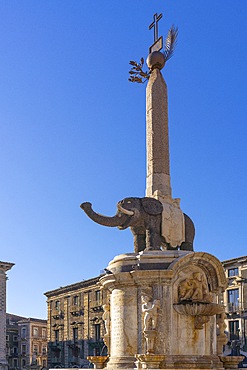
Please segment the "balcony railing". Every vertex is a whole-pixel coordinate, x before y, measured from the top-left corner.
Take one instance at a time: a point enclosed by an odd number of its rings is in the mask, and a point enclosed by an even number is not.
[[[104,311],[103,310],[102,305],[102,301],[101,299],[99,300],[92,300],[90,301],[90,305],[91,311],[96,312]]]
[[[228,303],[226,307],[227,312],[232,313],[238,313],[240,310],[240,306],[238,302],[234,303]]]
[[[73,306],[70,306],[69,310],[72,315],[75,316],[83,315],[83,310],[80,306],[76,305],[71,305]]]
[[[62,319],[63,317],[63,312],[59,309],[53,309],[51,312],[51,316],[55,319]]]

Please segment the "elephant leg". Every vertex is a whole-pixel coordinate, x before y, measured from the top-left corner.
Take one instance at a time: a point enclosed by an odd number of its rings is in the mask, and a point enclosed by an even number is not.
[[[155,231],[148,229],[146,231],[146,249],[149,250],[160,250],[161,248],[161,236]]]
[[[162,243],[161,230],[161,215],[156,215],[158,216],[152,216],[147,220],[146,227],[146,249],[149,250],[160,250],[161,248]]]
[[[138,253],[145,250],[146,246],[146,238],[145,229],[144,229],[141,227],[133,227],[135,228],[131,228],[132,233],[134,237],[134,252],[137,253]]]
[[[183,242],[180,247],[180,250],[193,251],[193,243],[187,242]]]
[[[193,221],[185,214],[184,213],[185,227],[185,242],[182,243],[180,249],[183,250],[193,251],[193,243],[195,235],[195,229]]]

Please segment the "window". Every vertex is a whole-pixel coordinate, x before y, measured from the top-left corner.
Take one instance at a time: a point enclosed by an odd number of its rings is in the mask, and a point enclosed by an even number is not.
[[[42,347],[42,355],[46,355],[47,351],[46,347]]]
[[[16,359],[14,359],[13,364],[16,369],[18,366],[18,360]]]
[[[237,320],[233,321],[229,321],[229,326],[230,340],[238,340],[239,338],[239,321]]]
[[[25,326],[21,328],[21,336],[22,338],[26,338],[26,327]]]
[[[38,346],[39,345],[35,344],[33,346],[33,353],[37,355],[38,353]]]
[[[74,296],[73,299],[73,305],[76,305],[77,306],[79,301],[79,297],[78,296]]]
[[[100,304],[101,296],[101,292],[102,291],[99,290],[95,291],[95,299],[98,304]]]
[[[13,336],[13,341],[18,341],[18,336],[16,335]]]
[[[18,353],[18,348],[17,347],[13,347],[13,352],[16,356]]]
[[[239,289],[231,289],[227,291],[228,295],[228,303],[238,303],[239,295]]]
[[[55,330],[55,341],[58,342],[59,340],[59,330]]]
[[[38,337],[38,328],[37,327],[33,327],[33,335],[34,337]]]
[[[46,329],[42,328],[42,338],[46,338]]]
[[[24,359],[22,359],[22,367],[25,367],[26,365],[26,360]]]
[[[43,360],[42,363],[42,364],[45,369],[46,365],[46,360]]]
[[[100,324],[96,324],[94,325],[95,329],[95,341],[99,341],[100,339]]]
[[[6,341],[9,341],[9,335],[6,335]]]
[[[56,301],[55,304],[55,309],[60,310],[60,301]]]
[[[23,356],[24,355],[26,354],[26,345],[22,345],[21,351]]]
[[[238,276],[239,272],[239,271],[238,267],[236,267],[234,268],[228,269],[228,277]]]
[[[78,338],[78,328],[73,328],[73,339],[75,342]]]
[[[239,289],[231,289],[227,291],[228,299],[228,308],[230,312],[234,312],[234,311],[238,310],[239,306]]]

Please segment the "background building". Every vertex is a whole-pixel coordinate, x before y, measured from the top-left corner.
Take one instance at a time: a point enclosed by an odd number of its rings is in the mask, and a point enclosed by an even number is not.
[[[102,305],[107,302],[107,297],[105,292],[101,292],[98,283],[100,277],[101,276],[63,287],[52,291],[46,292],[48,307],[48,320],[47,324],[48,336],[48,368],[65,367],[87,367],[89,363],[86,359],[88,355],[98,355],[107,353],[107,349],[102,338],[105,333],[104,324],[102,318],[103,309]]]
[[[246,324],[247,314],[247,255],[242,257],[235,258],[228,260],[222,262],[226,275],[228,279],[228,287],[225,292],[223,298],[224,304],[226,307],[226,331],[228,336],[230,349],[236,354],[237,352],[242,351],[247,352],[246,334],[247,328]]]
[[[36,369],[47,368],[47,321],[45,320],[33,318],[26,318],[19,321],[18,320],[19,343],[19,348],[20,368],[22,369],[31,368]]]
[[[19,349],[18,351],[19,343],[18,321],[19,321],[26,318],[19,316],[7,313],[6,316],[6,358],[8,362],[8,366],[9,370],[14,370],[19,368],[20,367],[19,354]]]
[[[6,314],[6,338],[7,358],[9,370],[20,369],[28,369],[39,370],[47,367],[47,324],[46,320],[31,318],[26,318],[11,314]]]

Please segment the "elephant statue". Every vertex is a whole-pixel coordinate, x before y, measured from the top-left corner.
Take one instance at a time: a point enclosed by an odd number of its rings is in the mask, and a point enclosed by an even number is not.
[[[147,197],[142,198],[130,197],[122,200],[117,203],[117,213],[112,217],[107,217],[93,211],[91,203],[87,202],[81,204],[80,206],[89,217],[98,224],[111,227],[118,227],[121,231],[129,227],[130,227],[134,237],[134,248],[135,254],[144,250],[160,250],[161,246],[165,249],[170,249],[175,250],[167,243],[166,243],[161,233],[161,227],[163,206],[161,202],[155,198]],[[184,214],[185,228],[185,242],[181,243],[180,250],[193,250],[193,243],[195,232],[194,226],[192,221],[188,216]]]

